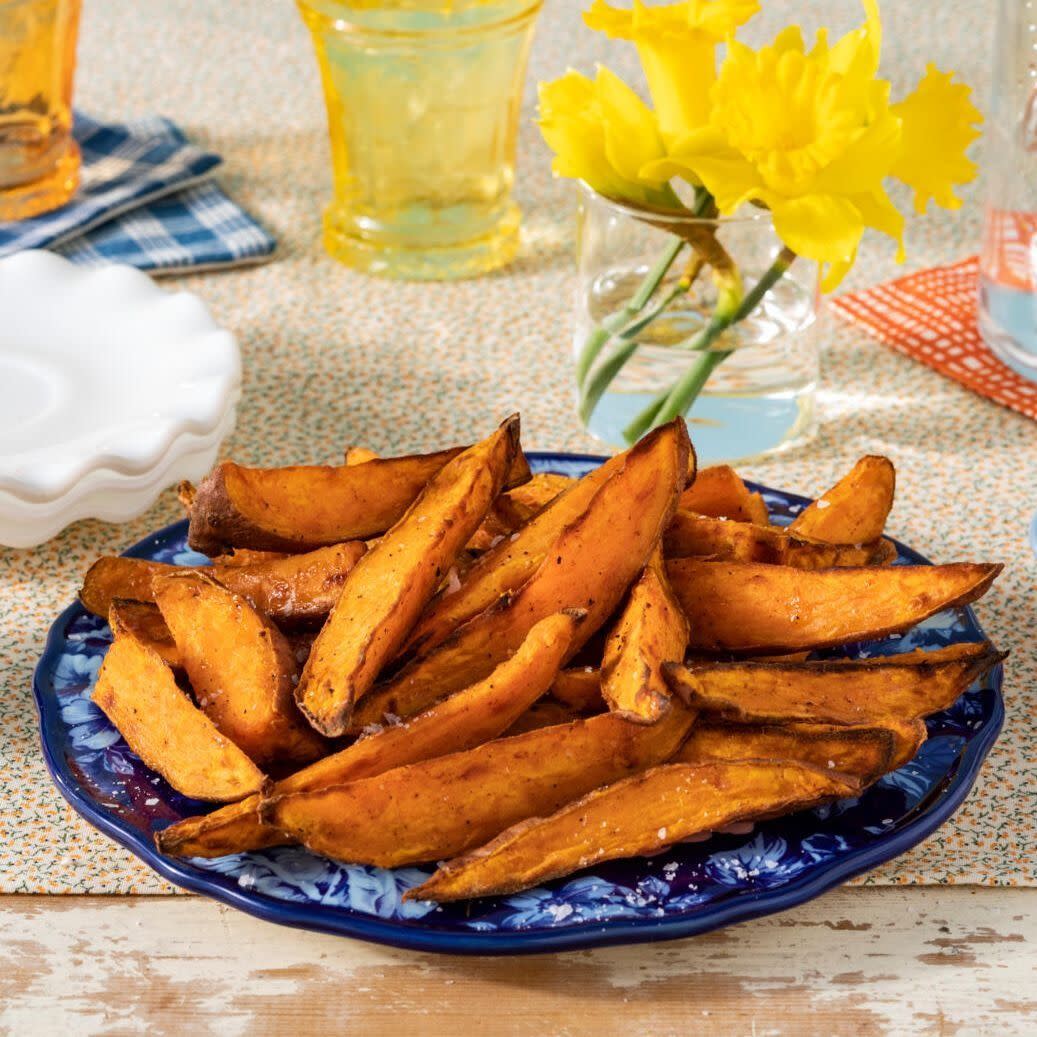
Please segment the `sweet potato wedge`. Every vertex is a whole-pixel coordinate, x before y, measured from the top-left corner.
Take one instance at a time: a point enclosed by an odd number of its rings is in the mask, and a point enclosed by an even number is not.
[[[599,670],[585,667],[562,670],[556,678],[550,690],[550,696],[561,704],[566,705],[578,712],[588,714],[604,710],[605,704],[601,694],[601,676]]]
[[[221,561],[210,567],[196,567],[188,570],[210,574],[231,590],[247,599],[259,611],[281,623],[292,625],[306,625],[325,618],[336,602],[346,578],[366,549],[362,543],[355,541],[334,545],[298,555],[254,558],[255,552],[248,553],[247,560]],[[107,616],[113,600],[120,599],[151,602],[155,600],[152,584],[154,577],[189,569],[152,561],[120,556],[103,556],[88,569],[80,595],[81,604],[96,615]]]
[[[444,588],[428,607],[401,650],[400,657],[427,655],[451,636],[461,625],[498,602],[503,596],[519,589],[535,572],[562,531],[585,511],[597,491],[626,461],[619,455],[574,483],[572,487],[514,534],[498,542],[470,566],[457,586]]]
[[[536,571],[518,591],[469,621],[430,654],[412,661],[359,704],[354,724],[378,723],[386,712],[405,717],[414,715],[433,701],[484,676],[514,651],[534,622],[567,606],[587,609],[588,617],[574,640],[571,655],[578,651],[609,617],[644,564],[672,514],[687,468],[690,448],[684,423],[679,419],[650,433],[627,454],[624,465],[597,490],[586,509],[562,530]],[[537,516],[548,516],[566,497]]]
[[[927,738],[927,728],[923,719],[908,721],[891,718],[885,718],[882,722],[883,728],[889,732],[894,742],[893,752],[886,771],[896,770],[914,758]]]
[[[743,723],[778,723],[793,722],[855,725],[879,723],[887,717],[908,721],[918,719],[948,707],[980,676],[1005,657],[986,643],[979,643],[967,655],[957,650],[945,658],[940,651],[929,652],[924,659],[907,665],[883,660],[838,660],[795,663],[725,663],[669,664],[662,668],[672,688],[689,704],[708,715]]]
[[[611,710],[634,722],[653,723],[670,707],[670,690],[662,674],[662,663],[683,661],[688,643],[688,623],[668,584],[661,552],[658,548],[635,583],[606,642],[601,668],[601,694]]]
[[[153,581],[157,604],[177,646],[198,705],[222,733],[264,769],[280,763],[298,765],[308,763],[327,752],[327,744],[306,723],[295,707],[293,694],[298,667],[294,652],[282,633],[247,601],[203,572],[182,571],[158,577]]]
[[[548,698],[544,698],[532,704],[504,733],[503,737],[511,737],[546,727],[561,725],[586,718],[585,714],[561,702]]]
[[[510,536],[562,492],[572,486],[573,482],[571,478],[550,473],[533,474],[528,483],[500,495],[481,526],[467,546],[470,551],[483,552],[491,549]]]
[[[760,494],[751,492],[733,469],[724,464],[699,470],[691,483],[681,496],[679,508],[706,516],[767,525],[769,521],[768,511]]]
[[[266,779],[250,758],[217,730],[212,721],[194,705],[176,683],[172,672],[155,651],[124,630],[109,649],[92,693],[92,700],[109,718],[128,744],[147,766],[161,774],[178,791],[193,798],[216,801],[234,801],[261,790]]]
[[[700,764],[675,763],[657,767],[593,792],[564,806],[551,816],[533,818],[514,825],[491,842],[461,858],[444,864],[426,883],[407,892],[406,899],[441,902],[517,891],[606,860],[652,854],[674,843],[740,821],[760,819],[797,811],[829,800],[855,794],[858,787],[846,776],[788,761],[716,762]]]
[[[727,725],[700,719],[673,761],[698,764],[715,760],[788,760],[850,775],[867,784],[891,769],[898,743],[893,731],[883,725],[854,727],[819,724],[792,723],[779,725]]]
[[[370,689],[384,664],[392,659],[457,556],[478,527],[500,491],[519,448],[519,419],[515,416],[505,421],[491,436],[454,458],[434,476],[408,511],[360,561],[350,575],[329,618],[316,639],[296,689],[296,702],[313,727],[332,738],[345,733],[354,704]],[[491,667],[458,686],[465,686],[489,672]]]
[[[118,599],[114,599],[111,606],[108,621],[115,638],[123,634],[130,634],[157,653],[168,666],[175,670],[182,669],[182,661],[179,650],[167,625],[156,605],[146,602]]]
[[[486,680],[461,691],[407,723],[378,729],[345,748],[278,782],[273,788],[276,795],[317,790],[365,778],[411,763],[469,749],[498,737],[528,710],[552,682],[582,614],[562,612],[537,623],[513,657],[495,670]],[[172,855],[212,857],[282,844],[288,840],[279,830],[260,821],[258,796],[252,797],[204,816],[188,818],[155,835],[159,850]]]
[[[877,638],[907,629],[940,610],[967,604],[984,594],[1003,567],[998,564],[961,563],[937,566],[896,566],[807,570],[757,563],[722,562],[685,558],[667,562],[669,581],[689,621],[691,649],[704,651],[767,654],[817,648]]]
[[[528,482],[502,494],[495,506],[495,510],[502,522],[508,524],[514,530],[521,526],[561,494],[570,489],[576,481],[571,477],[553,473],[542,472],[533,474]]]
[[[865,456],[859,460],[851,471],[834,486],[800,513],[789,527],[793,533],[834,544],[863,544],[881,538],[893,502],[895,489],[895,468],[888,458],[877,456]]]
[[[550,812],[586,792],[669,758],[682,742],[693,721],[693,714],[677,704],[654,725],[634,725],[611,713],[491,742],[471,750],[399,768],[377,776],[319,791],[276,796],[263,804],[262,817],[315,851],[343,861],[369,863],[389,867],[444,858],[477,846],[519,820]]]
[[[454,448],[430,454],[371,460],[364,463],[335,466],[295,466],[273,469],[250,468],[224,461],[200,483],[190,509],[189,545],[211,556],[233,547],[298,552],[325,545],[374,537],[396,524],[432,478],[465,448]],[[510,468],[507,484],[517,485],[529,478],[529,468],[521,451],[517,451]]]
[[[286,558],[293,556],[280,552],[255,550],[244,548],[231,549],[231,550],[212,559],[213,566],[228,568],[232,567],[249,566]]]
[[[366,447],[360,446],[354,446],[346,449],[344,456],[344,463],[348,466],[353,466],[380,459],[380,455],[376,452]]]
[[[832,544],[807,538],[778,527],[707,517],[679,509],[667,529],[664,540],[667,558],[694,557],[785,565],[807,569],[884,564],[895,557],[895,549],[889,541],[882,538],[865,544]]]

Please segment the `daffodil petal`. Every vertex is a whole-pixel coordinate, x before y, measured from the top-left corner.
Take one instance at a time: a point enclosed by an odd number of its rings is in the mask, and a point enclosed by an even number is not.
[[[847,199],[833,195],[810,195],[792,199],[771,200],[770,204],[776,232],[783,242],[797,254],[825,263],[838,263],[852,258],[863,233],[864,223],[859,210]]]
[[[638,181],[642,166],[663,155],[665,151],[654,114],[630,87],[606,67],[600,65],[595,83],[596,96],[603,115],[606,155],[610,163],[626,180]]]
[[[956,209],[962,204],[953,191],[954,185],[971,181],[977,175],[977,167],[966,155],[966,148],[980,133],[975,127],[983,117],[970,100],[970,88],[965,84],[952,82],[953,73],[943,73],[930,63],[917,89],[891,109],[902,122],[902,146],[900,155],[892,169],[892,174],[913,188],[915,210],[924,213],[930,198],[946,209]]]
[[[895,261],[903,262],[906,257],[903,238],[905,222],[904,217],[891,201],[883,188],[874,192],[855,195],[850,199],[860,213],[865,225],[887,235],[897,242],[898,248]]]

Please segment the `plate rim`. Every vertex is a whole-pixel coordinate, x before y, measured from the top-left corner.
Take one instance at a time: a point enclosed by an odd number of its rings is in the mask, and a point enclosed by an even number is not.
[[[284,901],[222,882],[223,875],[191,868],[187,862],[160,854],[151,841],[125,826],[89,799],[62,766],[48,735],[58,730],[58,710],[46,710],[42,679],[63,646],[68,626],[86,612],[77,601],[62,611],[49,629],[44,649],[33,673],[33,698],[42,753],[50,777],[63,797],[87,822],[136,856],[164,879],[186,890],[204,895],[268,922],[340,936],[347,936],[413,951],[494,956],[543,953],[686,938],[795,907],[913,848],[942,826],[961,805],[976,782],[983,763],[999,735],[1004,724],[1003,663],[998,663],[988,675],[995,705],[987,721],[966,744],[938,798],[901,829],[872,846],[851,851],[842,859],[805,873],[777,889],[752,891],[692,913],[675,917],[612,919],[548,931],[454,932],[427,928],[418,920],[385,919],[325,905]],[[122,553],[130,557],[146,555],[155,543],[185,530],[186,518],[153,531]],[[602,455],[528,450],[525,456],[542,463],[582,461],[599,464],[608,459]],[[778,493],[793,503],[809,504],[810,498],[745,480],[753,492]],[[898,549],[924,565],[930,562],[915,550],[892,538]],[[985,636],[970,606],[963,611]]]

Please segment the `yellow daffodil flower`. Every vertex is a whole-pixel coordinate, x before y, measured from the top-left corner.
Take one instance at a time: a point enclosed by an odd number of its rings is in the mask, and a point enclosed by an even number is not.
[[[952,82],[953,73],[943,73],[930,63],[918,88],[912,94],[892,107],[893,114],[901,120],[903,132],[903,147],[891,174],[914,188],[914,204],[917,212],[924,213],[930,198],[946,209],[958,209],[962,202],[954,195],[953,185],[970,181],[976,176],[977,166],[965,156],[966,147],[980,135],[977,126],[982,120],[982,115],[971,102],[969,86]]]
[[[680,206],[676,196],[663,177],[642,176],[640,170],[663,156],[665,150],[654,114],[628,85],[607,68],[599,66],[594,81],[572,69],[557,80],[539,84],[539,126],[543,137],[555,153],[553,168],[556,175],[583,180],[597,192],[614,199],[652,207],[670,208]]]
[[[674,142],[667,157],[650,163],[641,173],[650,178],[679,176],[703,185],[714,195],[720,213],[730,213],[749,201],[770,208],[777,233],[791,249],[826,266],[823,288],[831,291],[852,265],[863,230],[870,226],[896,239],[902,259],[903,218],[887,196],[884,183],[888,176],[899,177],[915,188],[916,207],[923,209],[930,196],[941,204],[957,204],[950,185],[973,178],[976,169],[963,152],[975,135],[971,125],[979,116],[968,100],[968,89],[932,68],[916,92],[898,105],[889,106],[889,84],[876,78],[882,29],[875,0],[865,0],[866,23],[830,47],[822,30],[808,52],[798,26],[789,27],[758,52],[732,39],[711,94],[709,123]]]
[[[664,138],[671,140],[704,124],[709,117],[709,90],[715,78],[715,48],[759,10],[758,0],[690,0],[662,6],[647,6],[638,0],[629,9],[613,7],[603,0],[595,0],[583,17],[588,26],[609,36],[634,42],[643,67]]]

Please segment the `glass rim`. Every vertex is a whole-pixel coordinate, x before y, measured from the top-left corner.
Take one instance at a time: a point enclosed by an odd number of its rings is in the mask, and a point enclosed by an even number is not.
[[[582,192],[603,206],[627,216],[656,224],[670,224],[675,226],[704,225],[712,226],[771,222],[769,210],[762,209],[743,215],[721,215],[714,217],[703,217],[680,213],[669,213],[663,210],[646,210],[631,204],[612,199],[600,193],[583,180],[578,180],[577,184]]]

